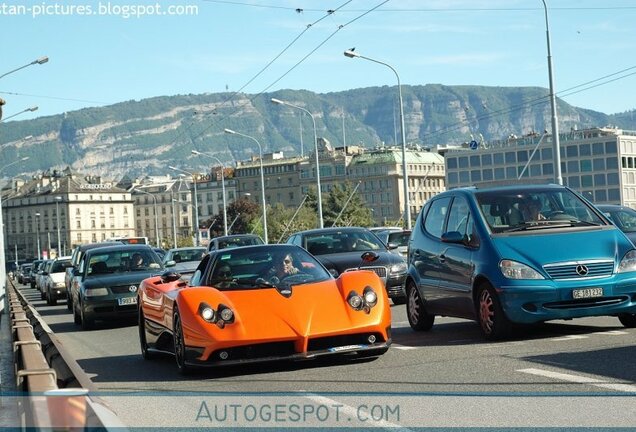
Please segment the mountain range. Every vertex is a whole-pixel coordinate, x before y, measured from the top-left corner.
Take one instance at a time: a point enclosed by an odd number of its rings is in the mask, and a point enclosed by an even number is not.
[[[283,90],[259,95],[222,93],[163,96],[80,110],[28,120],[3,123],[0,129],[0,157],[7,163],[27,155],[29,159],[7,168],[2,175],[13,176],[70,167],[75,171],[116,179],[124,175],[168,174],[168,164],[189,170],[202,169],[211,163],[191,154],[192,150],[210,153],[225,163],[247,159],[259,153],[253,140],[223,132],[226,128],[251,136],[262,146],[263,153],[282,151],[285,155],[310,154],[313,148],[313,125],[310,117],[301,110],[271,103],[271,98],[277,98],[308,110],[314,116],[317,136],[326,138],[333,146],[358,145],[369,148],[400,143],[398,87],[383,86],[320,94],[304,90]],[[449,86],[430,84],[422,86],[402,86],[406,140],[409,146],[429,147],[467,142],[472,139],[488,141],[550,129],[551,116],[548,89],[536,87]],[[558,118],[561,131],[611,125],[623,129],[636,130],[636,110],[615,114],[608,114],[572,106],[558,99]]]

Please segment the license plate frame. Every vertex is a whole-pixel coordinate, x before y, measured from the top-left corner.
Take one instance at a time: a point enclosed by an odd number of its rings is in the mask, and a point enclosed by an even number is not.
[[[137,298],[136,296],[134,297],[127,297],[119,298],[118,301],[118,305],[121,306],[136,305],[137,303]]]
[[[604,293],[603,292],[603,288],[599,287],[593,287],[591,288],[577,289],[573,289],[572,292],[573,299],[585,299],[603,297]]]
[[[355,344],[351,345],[341,346],[329,348],[328,351],[335,353],[336,352],[350,351],[358,349],[361,349],[366,347],[366,345],[358,344]]]

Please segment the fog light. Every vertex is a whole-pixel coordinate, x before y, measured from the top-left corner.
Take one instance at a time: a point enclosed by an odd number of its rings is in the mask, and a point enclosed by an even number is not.
[[[374,335],[369,335],[367,340],[368,340],[369,343],[372,344],[376,342],[376,336]]]
[[[201,311],[201,315],[204,320],[209,321],[213,321],[214,319],[214,310],[208,307],[206,307]]]
[[[227,322],[228,322],[232,321],[233,317],[233,312],[229,308],[225,308],[221,310],[220,315],[223,320]]]
[[[219,354],[219,358],[222,360],[224,360],[228,359],[229,355],[227,351],[221,351]]]

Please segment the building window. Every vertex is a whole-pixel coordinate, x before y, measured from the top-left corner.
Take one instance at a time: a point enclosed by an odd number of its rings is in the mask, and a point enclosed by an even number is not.
[[[609,157],[611,158],[606,158],[606,168],[607,170],[618,169],[618,161],[616,157]]]
[[[591,148],[590,144],[583,144],[579,146],[579,152],[580,156],[591,156]]]
[[[449,157],[448,159],[447,157],[447,165],[448,169],[456,169],[457,167],[457,158],[453,157]]]
[[[473,167],[479,167],[480,165],[480,157],[478,156],[470,156],[470,166]]]
[[[619,185],[619,180],[618,173],[608,173],[607,176],[607,184],[610,185]]]
[[[580,188],[581,184],[580,183],[580,178],[577,176],[572,176],[568,178],[568,183],[569,187],[576,189]]]
[[[581,172],[591,172],[592,170],[592,161],[590,160],[581,160],[580,163],[581,168]]]
[[[579,171],[579,162],[577,161],[568,161],[567,164],[567,168],[566,172],[569,173],[578,173]]]
[[[544,160],[552,160],[552,157],[553,153],[551,148],[545,148],[541,150],[541,159]]]
[[[578,157],[578,147],[573,145],[571,146],[567,146],[566,149],[566,156],[569,158]]]
[[[595,155],[603,155],[604,153],[604,148],[603,143],[596,143],[592,144],[592,154]]]
[[[552,163],[544,163],[546,164],[542,164],[543,172],[544,175],[552,175],[554,172],[554,168]]]
[[[505,155],[505,160],[506,164],[512,164],[516,163],[516,156],[515,152],[506,152]]]
[[[82,221],[78,220],[76,225],[77,229],[81,229],[81,222]]]
[[[483,180],[485,181],[489,181],[493,180],[493,174],[492,169],[484,169],[483,172]]]
[[[607,194],[606,190],[597,190],[595,193],[595,202],[603,202],[607,201]]]
[[[608,154],[616,154],[617,152],[617,143],[615,142],[606,142],[605,145],[605,153]]]
[[[495,180],[504,180],[505,178],[505,173],[504,168],[495,168],[494,172]]]
[[[482,166],[491,166],[492,164],[492,155],[488,154],[486,154],[481,156],[481,162]]]
[[[606,184],[606,178],[605,174],[598,174],[594,175],[594,182],[595,186],[605,186]]]
[[[604,171],[605,169],[605,159],[603,158],[595,158],[597,159],[593,159],[593,170],[596,171]]]
[[[493,155],[493,160],[495,165],[501,165],[504,163],[503,154],[501,153],[497,153]]]
[[[608,201],[619,203],[620,203],[620,190],[618,189],[609,189],[608,192]]]
[[[81,213],[80,208],[76,208],[76,215],[81,215]]]

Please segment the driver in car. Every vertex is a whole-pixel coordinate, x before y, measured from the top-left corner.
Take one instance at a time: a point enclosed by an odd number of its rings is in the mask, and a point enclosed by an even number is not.
[[[294,262],[293,258],[291,254],[286,254],[282,260],[276,261],[274,267],[269,271],[268,275],[268,279],[273,280],[277,279],[279,281],[288,276],[293,275],[299,273],[299,269],[294,266]]]

